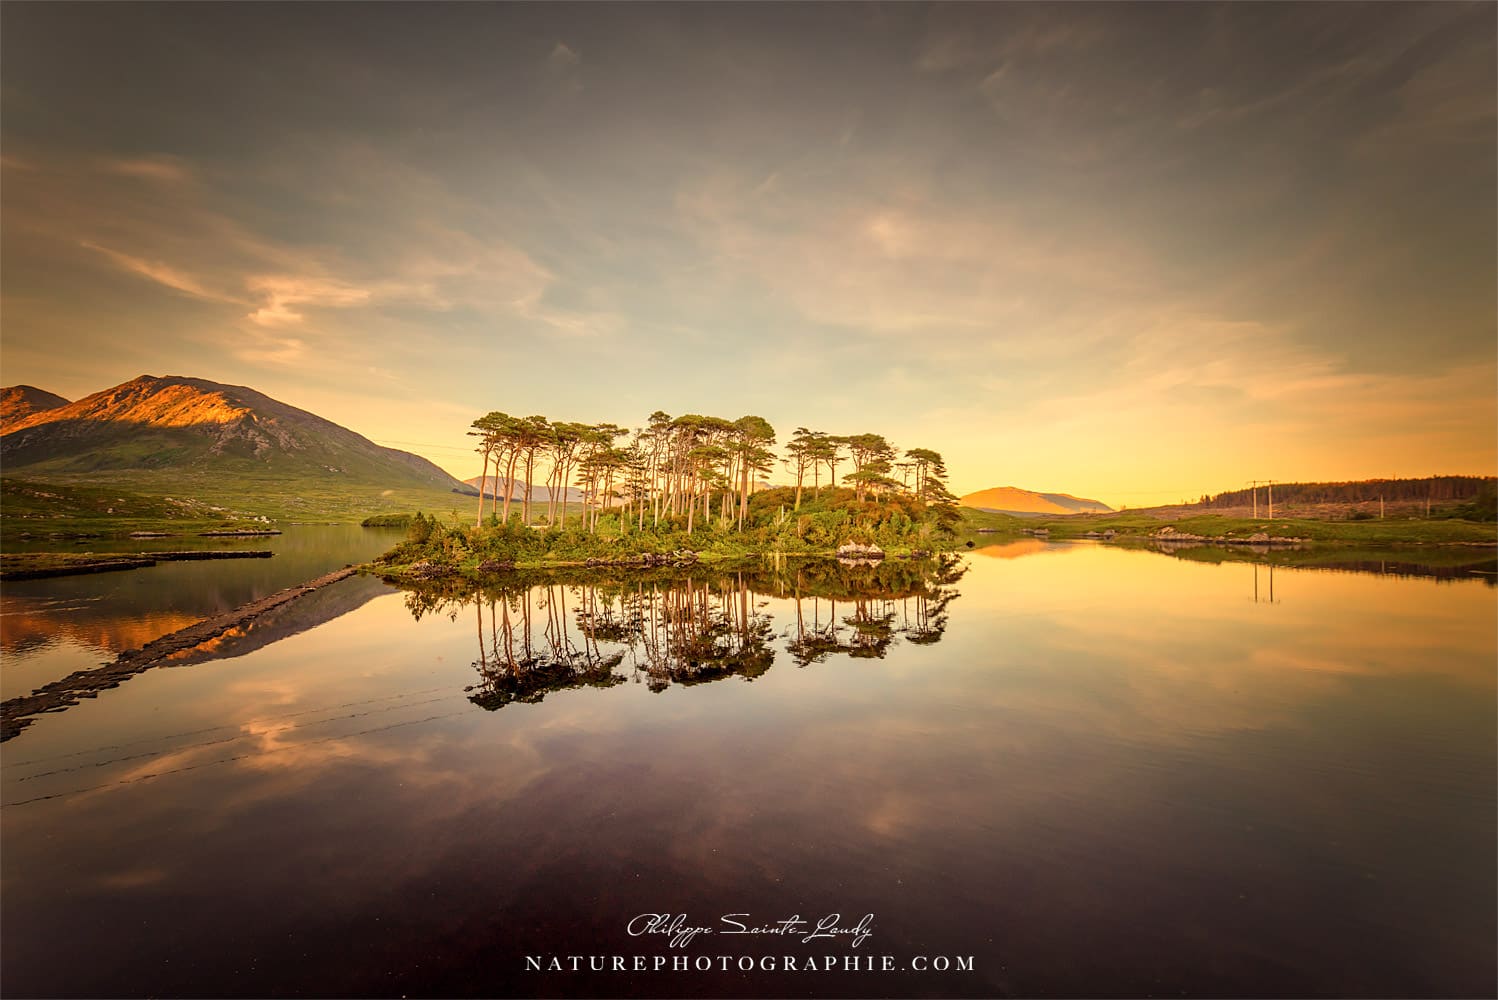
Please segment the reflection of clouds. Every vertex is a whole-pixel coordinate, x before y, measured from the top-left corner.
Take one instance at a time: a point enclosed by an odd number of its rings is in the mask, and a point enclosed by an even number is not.
[[[131,889],[158,884],[167,878],[167,870],[159,867],[126,869],[101,877],[98,882],[106,888],[118,890]]]
[[[998,559],[1013,559],[1045,552],[1049,549],[1053,552],[1064,552],[1068,550],[1064,547],[1052,546],[1048,543],[1037,539],[1029,539],[1020,541],[977,547],[971,554]]]
[[[975,559],[940,647],[899,646],[888,662],[828,661],[808,670],[772,668],[753,684],[715,684],[651,695],[641,686],[579,691],[490,714],[464,704],[474,640],[472,616],[411,618],[396,595],[207,671],[163,671],[117,692],[110,713],[165,706],[144,731],[223,724],[234,745],[178,749],[150,761],[121,762],[115,776],[194,768],[114,790],[6,812],[8,866],[56,872],[56,882],[7,882],[19,909],[35,913],[76,891],[161,893],[218,934],[224,898],[237,900],[233,920],[347,922],[400,911],[434,939],[476,927],[504,928],[500,950],[537,933],[535,913],[606,931],[636,900],[694,910],[724,902],[777,918],[772,905],[843,907],[878,898],[882,934],[962,941],[960,925],[981,913],[1015,950],[1026,932],[1053,939],[1138,924],[1157,941],[1225,954],[1248,919],[1254,948],[1309,928],[1320,892],[1369,934],[1388,929],[1395,909],[1465,892],[1403,860],[1407,828],[1440,847],[1461,846],[1474,824],[1459,810],[1471,733],[1430,731],[1401,698],[1416,691],[1441,712],[1475,685],[1465,666],[1433,677],[1413,673],[1438,654],[1459,665],[1492,660],[1494,608],[1485,588],[1280,571],[1282,604],[1253,606],[1244,566],[1205,566],[1093,546],[1074,546],[1065,559]],[[58,749],[101,742],[87,706],[34,733]],[[794,621],[793,601],[757,593],[779,623]],[[1271,886],[1240,903],[1241,883]],[[1438,931],[1470,946],[1466,927]],[[1363,672],[1326,669],[1344,658]],[[1232,908],[1214,906],[1225,885]]]

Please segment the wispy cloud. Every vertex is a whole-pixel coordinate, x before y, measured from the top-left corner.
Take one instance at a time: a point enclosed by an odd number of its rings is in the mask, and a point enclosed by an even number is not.
[[[160,182],[177,183],[189,180],[192,176],[190,168],[180,159],[172,156],[161,155],[153,157],[129,159],[107,159],[101,165],[104,171],[120,175]]]
[[[165,263],[146,259],[121,252],[84,239],[79,245],[104,255],[121,268],[179,292],[210,301],[237,301],[206,289],[203,284],[191,276]]]

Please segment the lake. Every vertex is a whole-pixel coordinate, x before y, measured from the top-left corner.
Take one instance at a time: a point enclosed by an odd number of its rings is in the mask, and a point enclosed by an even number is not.
[[[147,539],[87,539],[72,544],[40,539],[6,545],[8,551],[148,552],[196,549],[273,551],[271,559],[237,559],[202,562],[172,562],[130,571],[7,582],[0,591],[0,653],[0,698],[13,698],[77,670],[90,668],[160,636],[351,563],[362,563],[387,550],[405,536],[401,529],[368,529],[353,525],[306,525],[286,527],[281,535],[239,538],[205,538],[194,535]]]
[[[38,721],[4,746],[1,872],[5,993],[12,995],[1030,996],[1044,994],[1491,995],[1495,987],[1498,601],[1490,572],[1442,578],[1185,559],[1110,546],[1029,541],[977,549],[943,571],[794,562],[741,571],[526,575],[481,591],[437,585],[410,593],[358,576],[299,601],[273,622]],[[44,680],[171,624],[159,615],[201,616],[383,549],[389,536],[288,534],[274,559],[188,564],[6,587],[6,671]]]

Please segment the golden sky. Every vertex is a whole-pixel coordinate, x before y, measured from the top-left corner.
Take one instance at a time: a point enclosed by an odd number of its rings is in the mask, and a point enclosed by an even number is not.
[[[0,11],[0,378],[76,398],[142,374],[187,375],[250,386],[470,477],[479,471],[463,431],[487,409],[638,426],[653,411],[765,415],[785,439],[800,424],[834,433],[882,432],[898,445],[942,450],[959,493],[1008,484],[1138,506],[1241,487],[1247,481],[1498,472],[1498,257],[1495,253],[1497,10],[1492,4],[1086,5],[125,5],[6,4]]]

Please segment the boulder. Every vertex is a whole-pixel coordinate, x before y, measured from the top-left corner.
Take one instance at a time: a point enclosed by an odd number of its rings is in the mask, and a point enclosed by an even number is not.
[[[841,559],[883,560],[885,553],[878,545],[861,545],[857,543],[849,542],[839,547],[836,551],[836,556]]]

